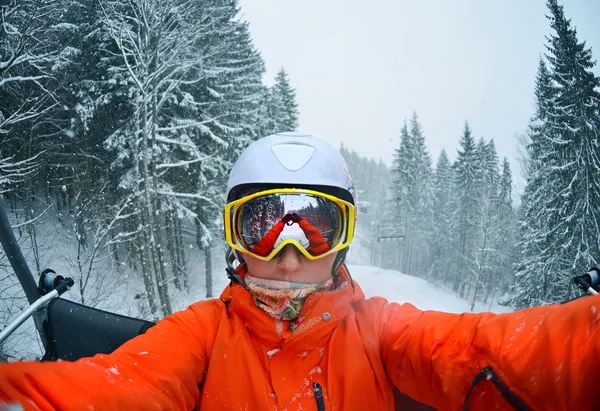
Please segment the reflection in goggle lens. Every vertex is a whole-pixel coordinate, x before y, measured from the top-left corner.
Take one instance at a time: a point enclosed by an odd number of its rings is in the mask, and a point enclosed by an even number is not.
[[[293,239],[297,241],[313,255],[322,255],[338,244],[341,238],[340,234],[343,228],[343,219],[340,207],[328,199],[315,195],[292,193],[283,193],[257,197],[242,205],[238,210],[234,221],[238,221],[237,232],[243,246],[257,255],[266,256],[285,239]]]

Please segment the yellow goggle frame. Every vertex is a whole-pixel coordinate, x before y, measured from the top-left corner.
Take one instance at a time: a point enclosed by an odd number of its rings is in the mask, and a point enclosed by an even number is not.
[[[289,244],[293,245],[308,259],[312,261],[320,259],[337,252],[349,246],[353,239],[355,227],[355,205],[331,195],[312,190],[302,189],[286,188],[284,189],[272,189],[259,192],[252,194],[231,202],[226,205],[224,209],[224,224],[225,238],[228,245],[233,249],[242,253],[263,261],[269,261],[279,253],[283,248]],[[323,254],[315,256],[311,255],[301,244],[297,239],[287,239],[283,241],[266,256],[260,256],[245,248],[234,231],[234,227],[233,220],[236,213],[243,205],[255,198],[275,194],[306,194],[324,198],[334,203],[341,209],[343,225],[340,236],[344,238],[328,251]]]

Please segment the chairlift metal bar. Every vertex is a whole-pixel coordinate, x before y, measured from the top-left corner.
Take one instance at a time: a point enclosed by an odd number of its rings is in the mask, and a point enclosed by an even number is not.
[[[7,216],[2,200],[0,198],[0,243],[26,295],[29,304],[34,304],[41,296],[35,280],[21,251]],[[42,318],[34,309],[32,312],[35,325],[45,348],[47,345],[46,336],[43,329]]]
[[[22,286],[30,305],[41,297],[35,280],[26,262],[15,237],[2,201],[0,201],[0,242],[8,259]]]
[[[36,301],[31,305],[24,311],[14,320],[5,327],[0,333],[0,345],[22,324],[38,309],[46,306],[52,299],[56,298],[60,295],[57,290],[53,290]]]

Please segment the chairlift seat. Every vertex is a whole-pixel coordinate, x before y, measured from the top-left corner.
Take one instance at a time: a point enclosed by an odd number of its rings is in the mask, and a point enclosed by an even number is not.
[[[44,321],[44,329],[48,342],[46,352],[42,360],[50,361],[59,359],[73,361],[83,357],[88,357],[100,353],[106,354],[110,353],[127,341],[145,332],[155,324],[149,321],[125,316],[82,305],[62,298],[57,298],[50,302],[47,308],[47,321]]]

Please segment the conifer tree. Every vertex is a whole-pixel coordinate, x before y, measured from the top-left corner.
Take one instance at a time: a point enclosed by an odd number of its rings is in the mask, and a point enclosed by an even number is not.
[[[524,197],[524,211],[521,240],[521,260],[517,267],[515,300],[517,307],[560,301],[570,297],[573,292],[572,277],[585,271],[598,263],[600,230],[598,224],[600,217],[600,161],[598,149],[600,134],[600,119],[598,113],[600,102],[599,86],[600,80],[592,71],[595,63],[592,59],[591,50],[578,40],[576,31],[564,14],[563,7],[554,0],[550,0],[546,3],[550,11],[549,20],[554,33],[548,39],[546,58],[549,63],[549,69],[540,63],[536,88],[537,110],[535,121],[532,125],[530,175]]]
[[[468,261],[472,261],[478,221],[477,208],[477,193],[478,167],[476,153],[476,145],[469,124],[465,122],[464,130],[459,142],[460,146],[457,158],[453,166],[455,179],[455,210],[452,222],[453,230],[456,240],[456,248],[455,261],[453,267],[455,275],[453,283],[453,290],[464,294],[465,280],[468,276]]]
[[[391,189],[395,219],[395,225],[406,233],[407,225],[407,218],[409,209],[408,196],[408,187],[410,183],[410,176],[407,165],[409,163],[412,150],[412,142],[408,130],[407,122],[405,121],[401,129],[400,138],[400,145],[394,152],[392,166],[392,185]]]
[[[444,148],[438,158],[433,179],[433,208],[432,223],[433,229],[431,258],[432,265],[434,269],[434,277],[439,280],[446,280],[449,273],[451,253],[452,235],[451,225],[452,211],[452,200],[454,180],[450,161]]]
[[[473,295],[471,299],[471,311],[482,294],[489,294],[492,286],[498,258],[497,239],[499,221],[497,213],[499,188],[498,159],[493,140],[487,143],[481,137],[476,150],[476,161],[477,167],[475,185],[475,199],[476,207],[475,211],[476,225],[473,254],[466,262],[469,278],[467,288],[466,297],[469,298],[469,294],[473,289]]]
[[[497,231],[496,240],[497,260],[493,275],[491,288],[490,286],[487,292],[493,292],[497,287],[502,291],[508,291],[508,287],[512,282],[514,277],[512,263],[515,258],[515,248],[517,227],[514,213],[512,195],[512,173],[508,159],[504,157],[502,165],[502,170],[499,185],[499,189],[497,205]],[[491,296],[488,294],[485,299]]]
[[[405,238],[400,267],[404,273],[424,275],[430,267],[429,254],[430,250],[429,246],[432,233],[431,221],[432,209],[432,179],[431,160],[425,146],[425,140],[416,113],[413,113],[410,124],[410,132],[406,122],[401,131],[401,137],[400,148],[395,152],[393,171],[394,169],[393,190],[398,219],[397,226],[403,228]]]
[[[548,110],[555,93],[552,83],[550,73],[543,59],[540,58],[535,86],[536,111],[529,126],[528,132],[529,142],[526,148],[527,160],[526,175],[527,181],[521,201],[521,210],[519,240],[517,244],[517,252],[518,258],[514,268],[515,274],[514,296],[513,301],[518,308],[544,304],[552,277],[558,268],[550,264],[553,260],[547,234],[548,230],[547,219],[548,215],[545,208],[547,199],[551,192],[555,190],[554,186],[555,182],[549,179],[550,164],[555,158],[545,143],[545,136],[549,135]]]
[[[571,27],[570,22],[564,15],[563,8],[554,0],[549,0],[547,4],[551,13],[550,24],[556,33],[549,38],[547,57],[550,64],[556,96],[548,106],[550,130],[545,139],[557,157],[554,167],[550,167],[549,178],[557,183],[559,189],[550,195],[547,203],[549,230],[554,255],[558,262],[560,276],[553,284],[554,291],[549,296],[552,301],[568,297],[572,283],[571,278],[586,271],[600,261],[600,225],[600,149],[600,119],[598,115],[600,104],[600,79],[591,72],[596,63],[592,59],[591,50],[585,46],[585,42],[578,42],[576,29]]]
[[[275,78],[275,83],[271,91],[271,97],[275,106],[275,120],[277,125],[278,131],[295,131],[298,126],[298,106],[296,100],[296,91],[291,87],[287,72],[282,67],[277,74]]]

